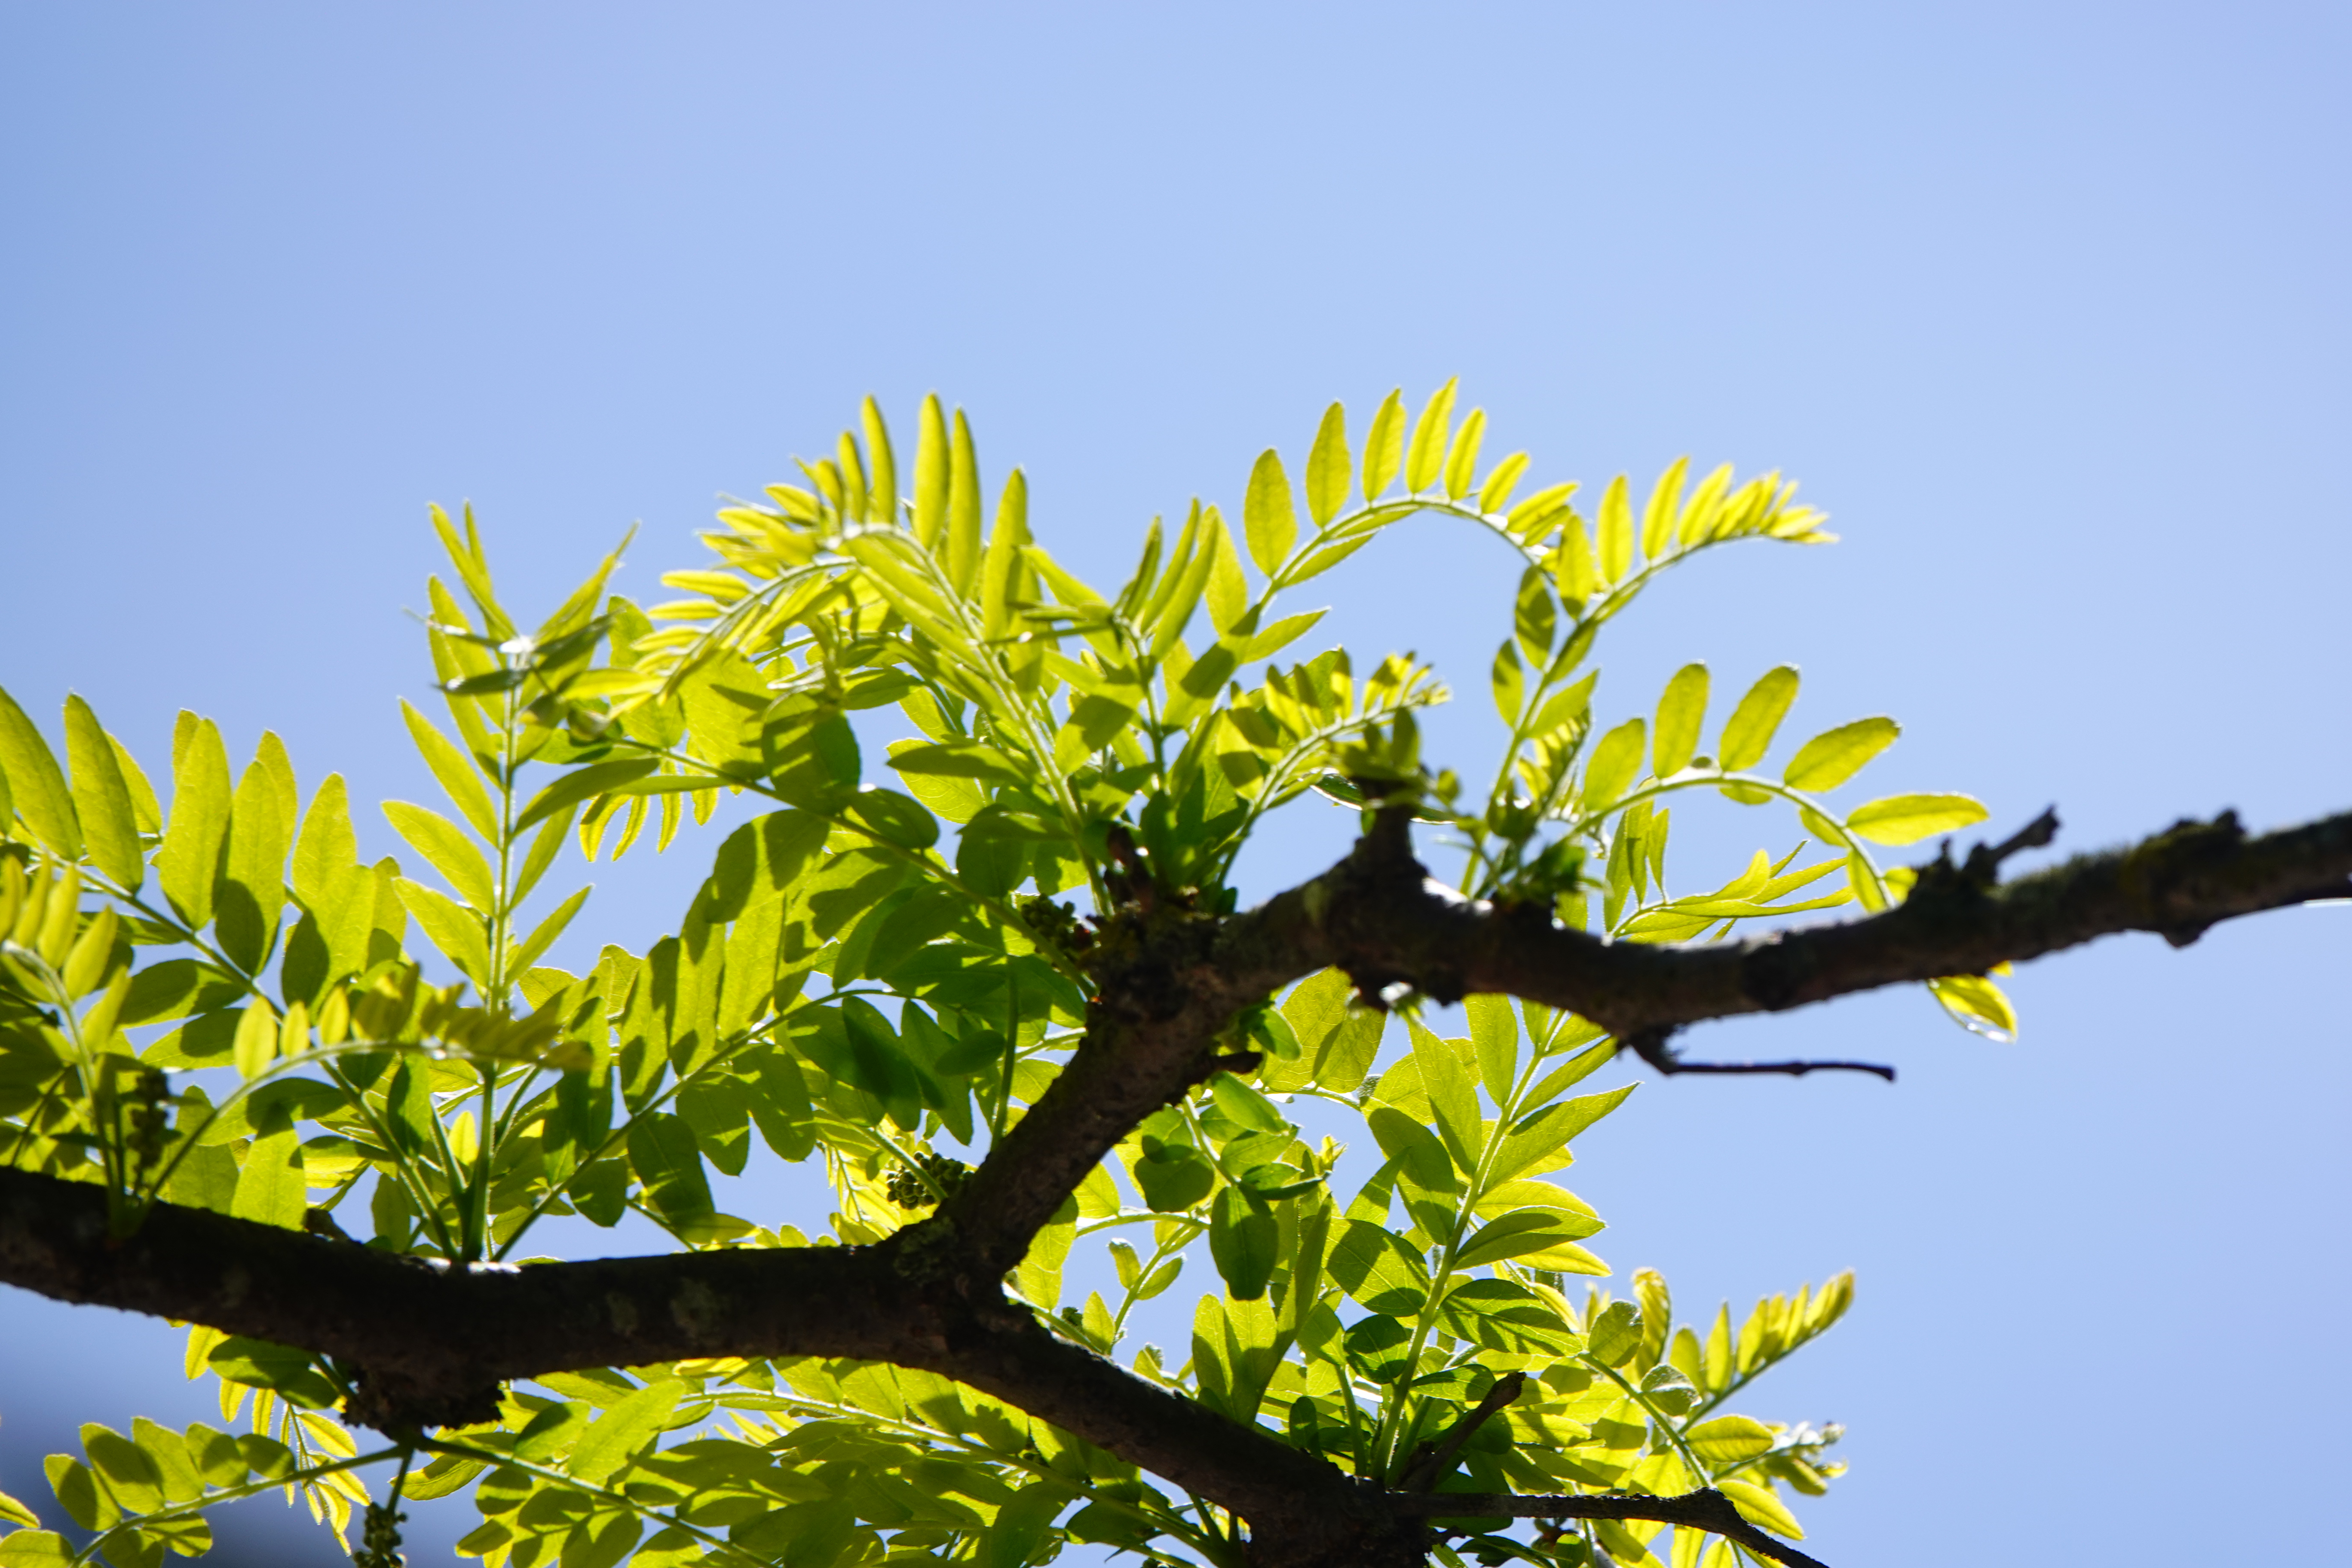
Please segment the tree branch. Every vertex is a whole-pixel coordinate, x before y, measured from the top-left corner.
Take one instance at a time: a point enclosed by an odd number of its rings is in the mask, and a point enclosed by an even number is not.
[[[1392,850],[1354,856],[1301,891],[1307,931],[1286,927],[1300,955],[1345,967],[1367,995],[1401,983],[1445,1002],[1476,992],[1501,993],[1578,1012],[1625,1039],[1692,1023],[1788,1008],[1895,984],[1985,972],[2004,962],[2028,960],[2116,932],[2154,931],[2182,946],[2221,920],[2352,892],[2352,813],[2251,838],[2228,812],[2209,825],[2187,821],[2127,848],[2084,856],[2003,885],[1991,880],[2000,859],[2055,830],[2050,817],[1996,850],[1978,850],[1959,868],[1945,858],[1924,867],[1907,901],[1878,915],[1703,945],[1612,942],[1557,925],[1543,910],[1507,910],[1465,899],[1423,878],[1418,864]]]
[[[1925,867],[1905,905],[1862,920],[1693,948],[1605,942],[1536,911],[1496,910],[1432,884],[1412,857],[1403,814],[1382,810],[1352,854],[1328,873],[1244,914],[1222,921],[1164,901],[1119,915],[1093,956],[1098,994],[1082,1043],[1056,1079],[937,1216],[874,1247],[719,1251],[451,1271],[422,1260],[173,1205],[156,1205],[131,1239],[110,1241],[100,1188],[28,1173],[0,1170],[0,1280],[52,1297],[187,1321],[333,1355],[360,1371],[352,1418],[389,1427],[461,1424],[483,1417],[498,1383],[554,1371],[705,1357],[844,1356],[921,1368],[980,1387],[1248,1519],[1255,1554],[1290,1568],[1419,1563],[1422,1538],[1405,1521],[1428,1514],[1655,1519],[1716,1531],[1796,1568],[1813,1561],[1756,1531],[1712,1492],[1675,1500],[1384,1495],[1255,1427],[1232,1422],[1049,1333],[1003,1297],[1000,1279],[1076,1185],[1142,1119],[1217,1069],[1220,1036],[1240,1011],[1321,966],[1341,965],[1368,995],[1402,983],[1442,1000],[1494,991],[1570,1009],[1662,1053],[1666,1031],[1693,1021],[1786,1008],[1886,984],[1977,972],[2126,931],[2154,931],[2180,944],[2223,919],[2352,890],[2352,814],[2250,839],[2229,815],[1997,886],[2000,861],[2055,830],[2048,817],[2004,845]]]
[[[1672,1497],[1633,1496],[1482,1494],[1478,1493],[1389,1494],[1384,1500],[1394,1512],[1432,1517],[1576,1519],[1655,1521],[1703,1531],[1724,1537],[1748,1551],[1792,1568],[1827,1568],[1819,1561],[1748,1522],[1724,1494],[1710,1488]]]
[[[1322,1461],[1053,1336],[947,1244],[950,1233],[917,1226],[875,1247],[727,1249],[586,1261],[446,1268],[421,1259],[173,1205],[157,1204],[131,1238],[109,1240],[103,1190],[95,1184],[0,1169],[0,1280],[56,1299],[182,1320],[328,1354],[358,1369],[360,1387],[346,1414],[380,1429],[461,1425],[495,1417],[499,1384],[557,1371],[714,1357],[851,1357],[933,1371],[1003,1399],[1306,1546],[1378,1536],[1391,1528],[1373,1492]]]

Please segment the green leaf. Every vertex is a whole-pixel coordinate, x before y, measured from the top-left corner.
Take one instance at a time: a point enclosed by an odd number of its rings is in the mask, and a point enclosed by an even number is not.
[[[274,734],[265,732],[256,756],[237,784],[231,808],[226,844],[214,893],[215,931],[222,952],[248,973],[257,973],[273,945],[285,897],[284,875],[299,810],[282,744]]]
[[[495,841],[499,832],[497,813],[488,791],[467,753],[440,732],[425,715],[403,699],[401,705],[404,719],[415,746],[439,784],[470,825],[484,838]]]
[[[581,887],[539,923],[515,949],[508,965],[509,973],[520,973],[536,963],[565,929],[593,890],[589,887]]]
[[[629,1126],[625,1141],[629,1162],[643,1184],[645,1201],[666,1224],[676,1229],[711,1213],[713,1205],[698,1139],[691,1126],[678,1116],[667,1112],[649,1111],[640,1114]]]
[[[920,407],[913,503],[913,524],[917,540],[928,549],[936,545],[946,521],[948,482],[948,437],[942,407],[936,394],[928,394]]]
[[[890,752],[889,767],[902,774],[918,774],[975,779],[1001,784],[1026,784],[1034,775],[1034,768],[1025,766],[996,747],[979,741],[961,741],[930,744],[916,743]]]
[[[1765,754],[1780,722],[1796,697],[1800,681],[1799,671],[1794,666],[1782,666],[1767,672],[1744,695],[1726,724],[1719,742],[1717,762],[1727,772],[1750,769]]]
[[[1540,667],[1548,660],[1557,631],[1557,618],[1550,588],[1543,569],[1532,566],[1522,574],[1514,608],[1514,637],[1532,666]]]
[[[867,518],[877,523],[894,524],[898,521],[895,457],[879,407],[870,395],[861,405],[861,422],[872,469],[867,478]]]
[[[1790,1539],[1803,1540],[1804,1532],[1794,1517],[1773,1491],[1764,1487],[1745,1481],[1727,1479],[1719,1480],[1715,1484],[1749,1522]]]
[[[1476,460],[1482,441],[1486,420],[1483,409],[1473,408],[1449,445],[1443,469],[1444,489],[1449,500],[1459,501],[1467,494],[1475,480]]]
[[[1654,744],[1654,770],[1661,779],[1687,767],[1695,752],[1702,730],[1709,690],[1709,672],[1704,663],[1693,663],[1683,668],[1668,682],[1657,708]]]
[[[1307,497],[1309,514],[1318,528],[1328,524],[1345,505],[1352,473],[1352,461],[1347,442],[1344,409],[1336,400],[1327,408],[1309,454],[1307,474]]]
[[[1210,1245],[1213,1261],[1233,1299],[1252,1301],[1264,1295],[1278,1258],[1281,1228],[1270,1208],[1236,1187],[1228,1184],[1218,1192],[1211,1209]]]
[[[143,882],[144,862],[131,792],[117,761],[116,752],[87,701],[69,693],[64,710],[74,805],[90,858],[104,874],[127,892],[136,894]]]
[[[1630,719],[1606,733],[1595,748],[1583,780],[1582,809],[1587,816],[1597,814],[1623,795],[1640,773],[1646,740],[1646,724],[1641,718]]]
[[[1257,458],[1249,479],[1244,502],[1244,530],[1250,554],[1262,572],[1271,578],[1288,557],[1296,542],[1298,526],[1288,480],[1276,449],[1269,447]],[[1344,477],[1339,485],[1344,491]]]
[[[273,1104],[264,1114],[259,1129],[239,1169],[230,1210],[232,1216],[289,1229],[301,1229],[307,1209],[304,1156],[289,1113],[282,1104]]]
[[[677,1379],[663,1379],[635,1390],[608,1407],[585,1429],[564,1468],[574,1478],[590,1486],[601,1486],[623,1469],[638,1451],[665,1430],[671,1415],[690,1387]]]
[[[1622,582],[1631,569],[1633,544],[1633,521],[1625,475],[1613,478],[1603,493],[1596,520],[1596,563],[1601,587]]]
[[[240,1012],[230,1058],[242,1078],[249,1079],[264,1072],[276,1058],[279,1037],[279,1020],[267,998],[256,996]]]
[[[37,1527],[39,1520],[33,1510],[18,1500],[4,1492],[0,1492],[0,1520],[23,1527]],[[8,1561],[4,1557],[0,1557],[0,1562]]]
[[[1367,435],[1363,461],[1362,489],[1367,501],[1374,500],[1391,483],[1402,461],[1404,447],[1404,417],[1401,388],[1393,389],[1377,408]]]
[[[1733,1415],[1707,1420],[1685,1430],[1684,1438],[1699,1458],[1711,1464],[1731,1464],[1769,1452],[1776,1440],[1771,1430],[1753,1418]]]
[[[1211,1077],[1210,1087],[1214,1103],[1218,1110],[1245,1131],[1271,1133],[1286,1133],[1291,1130],[1276,1106],[1265,1096],[1230,1072],[1220,1072]]]
[[[1481,1080],[1490,1100],[1498,1107],[1507,1103],[1517,1079],[1519,1037],[1517,1020],[1507,995],[1477,993],[1465,999],[1465,1007]]]
[[[1546,1208],[1528,1208],[1501,1216],[1480,1228],[1455,1257],[1455,1267],[1465,1268],[1483,1267],[1501,1260],[1549,1251],[1591,1232],[1573,1216],[1562,1211]]]
[[[917,802],[905,795],[876,786],[867,786],[850,797],[845,807],[848,814],[881,839],[903,848],[921,850],[936,843],[939,837],[938,820]]]
[[[1475,1084],[1451,1043],[1441,1039],[1410,1016],[1407,1020],[1412,1046],[1412,1056],[1440,1133],[1458,1167],[1465,1176],[1476,1172],[1484,1140]]]
[[[1496,1184],[1506,1182],[1556,1158],[1574,1137],[1616,1109],[1636,1086],[1629,1083],[1615,1089],[1568,1100],[1528,1114],[1513,1123],[1487,1173],[1487,1181]]]
[[[1329,1266],[1331,1274],[1349,1297],[1372,1312],[1402,1319],[1417,1315],[1426,1304],[1430,1282],[1427,1268],[1419,1254],[1400,1237],[1380,1226],[1362,1220],[1349,1220],[1334,1247]]]
[[[293,853],[291,879],[296,897],[312,913],[324,913],[323,905],[351,868],[358,863],[358,844],[349,816],[347,787],[341,774],[330,774],[319,786],[302,823]]]
[[[1443,1141],[1428,1127],[1391,1106],[1373,1105],[1365,1119],[1380,1148],[1402,1179],[1428,1193],[1449,1195],[1460,1190],[1453,1162]]]
[[[1784,770],[1784,782],[1793,788],[1809,792],[1827,791],[1843,784],[1897,739],[1900,728],[1891,717],[1878,716],[1859,720],[1819,734],[1801,747]]]
[[[1420,494],[1437,481],[1447,449],[1451,416],[1459,377],[1450,379],[1432,395],[1415,425],[1405,464],[1405,481],[1408,493]]]
[[[63,1537],[53,1531],[26,1528],[0,1538],[0,1568],[74,1568],[80,1560]],[[28,1518],[26,1524],[37,1522]]]
[[[1517,725],[1525,699],[1526,680],[1523,666],[1515,643],[1507,639],[1499,647],[1490,669],[1490,685],[1498,713],[1506,724]]]
[[[454,822],[425,807],[401,801],[386,801],[381,808],[394,828],[436,868],[459,896],[477,910],[486,913],[495,909],[498,888],[490,868],[478,848]]]
[[[982,494],[973,437],[964,413],[959,408],[954,415],[946,505],[946,562],[949,578],[960,593],[969,596],[978,580],[982,563],[981,544]]]
[[[1130,1172],[1149,1207],[1160,1213],[1180,1213],[1187,1210],[1207,1196],[1216,1179],[1215,1169],[1201,1152],[1186,1142],[1163,1143],[1147,1138],[1140,1154],[1131,1162]]]
[[[1481,512],[1491,515],[1503,510],[1530,461],[1528,452],[1520,451],[1508,455],[1495,465],[1481,486],[1476,506]],[[1523,512],[1514,508],[1508,519],[1515,537],[1535,543],[1549,535],[1556,513],[1548,506]]]
[[[405,878],[398,878],[395,884],[398,899],[435,946],[479,987],[488,984],[490,971],[487,930],[479,918],[436,889]]]
[[[78,859],[83,848],[80,826],[63,773],[38,730],[5,691],[0,688],[0,773],[6,775],[8,797],[36,839],[56,855],[68,860]]]
[[[1027,488],[1024,471],[1016,468],[1008,475],[983,562],[979,587],[983,636],[992,639],[1006,636],[1012,627],[1013,607],[1022,567],[1022,550],[1031,542],[1027,522]]]
[[[1678,501],[1688,467],[1688,458],[1677,458],[1666,469],[1654,488],[1645,509],[1642,532],[1643,555],[1648,560],[1657,560],[1671,544],[1678,514]]]
[[[646,777],[660,766],[657,758],[635,757],[604,762],[574,770],[555,780],[535,795],[515,824],[518,833],[583,801]]]
[[[1846,826],[1858,836],[1884,845],[1906,845],[1936,835],[1954,832],[1986,819],[1989,814],[1982,802],[1960,794],[1906,794],[1875,799],[1853,809],[1845,818]]]

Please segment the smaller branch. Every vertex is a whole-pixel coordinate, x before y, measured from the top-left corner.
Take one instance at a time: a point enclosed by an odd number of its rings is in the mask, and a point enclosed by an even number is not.
[[[1434,1517],[1463,1518],[1495,1517],[1657,1521],[1714,1533],[1754,1553],[1791,1568],[1826,1568],[1825,1564],[1748,1521],[1724,1494],[1711,1488],[1673,1497],[1453,1493],[1389,1493],[1381,1500],[1393,1513]]]
[[[1460,1448],[1487,1419],[1517,1399],[1527,1383],[1524,1373],[1514,1370],[1497,1380],[1475,1407],[1463,1415],[1435,1447],[1416,1456],[1399,1479],[1400,1489],[1425,1490],[1439,1478],[1448,1473]]]
[[[2049,808],[2011,837],[1997,846],[1976,845],[1970,849],[1962,867],[1963,874],[1987,887],[1996,882],[2000,867],[2005,860],[2026,849],[2043,847],[2053,842],[2061,826],[2053,806]]]
[[[1673,1030],[1667,1026],[1633,1032],[1620,1043],[1663,1076],[1687,1074],[1745,1075],[1777,1074],[1800,1077],[1815,1070],[1857,1071],[1875,1075],[1891,1083],[1896,1079],[1895,1069],[1885,1065],[1843,1060],[1797,1060],[1759,1063],[1696,1063],[1683,1061],[1668,1044]]]

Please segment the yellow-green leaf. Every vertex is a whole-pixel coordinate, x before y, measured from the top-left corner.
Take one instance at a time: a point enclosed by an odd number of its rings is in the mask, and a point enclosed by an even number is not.
[[[1362,490],[1367,500],[1375,500],[1388,486],[1396,474],[1403,458],[1404,421],[1401,388],[1393,389],[1377,408],[1368,432],[1363,462]]]
[[[239,1169],[231,1205],[231,1216],[291,1229],[300,1229],[308,1205],[302,1149],[287,1110],[280,1104],[267,1112]]]
[[[440,873],[457,893],[477,910],[488,913],[497,900],[496,881],[488,864],[478,847],[454,822],[425,807],[403,801],[386,801],[381,808],[393,827]]]
[[[1957,794],[1904,794],[1868,802],[1855,808],[1846,816],[1846,825],[1856,836],[1885,845],[1906,845],[1937,834],[1950,833],[1984,820],[1990,813],[1982,803],[1968,795]]]
[[[79,858],[82,848],[81,831],[63,773],[39,731],[4,689],[0,689],[0,773],[5,773],[15,809],[39,842],[63,859]]]
[[[486,984],[490,973],[486,930],[478,918],[438,890],[404,877],[395,880],[399,900],[415,919],[430,941],[478,986]]]
[[[1677,458],[1667,468],[1654,487],[1645,510],[1642,532],[1643,553],[1646,560],[1656,560],[1671,543],[1678,513],[1678,503],[1688,465],[1688,458]]]
[[[981,574],[981,517],[982,500],[974,440],[963,412],[959,408],[954,416],[947,500],[947,562],[949,576],[960,593],[969,596]]]
[[[921,406],[915,471],[914,529],[918,541],[929,549],[936,544],[946,521],[948,486],[948,438],[942,407],[936,394],[927,395]]]
[[[1601,585],[1605,586],[1622,581],[1631,567],[1633,545],[1633,521],[1626,477],[1622,474],[1612,479],[1603,493],[1596,521],[1597,535],[1597,563]]]
[[[1585,773],[1581,809],[1588,815],[1599,811],[1622,795],[1639,775],[1645,748],[1647,725],[1641,718],[1629,719],[1606,733],[1596,746]]]
[[[1716,1485],[1731,1501],[1741,1515],[1756,1525],[1790,1539],[1803,1540],[1804,1532],[1794,1517],[1773,1491],[1753,1483],[1734,1479],[1722,1479]]]
[[[64,710],[73,803],[90,858],[103,873],[127,892],[137,893],[143,880],[144,865],[132,796],[109,740],[89,706],[79,695],[68,695]]]
[[[2000,987],[1990,979],[1977,976],[1953,976],[1929,982],[1930,990],[1964,1026],[1999,1039],[2014,1038],[2019,1026],[2013,1006]]]
[[[1800,749],[1783,772],[1784,782],[1793,788],[1812,792],[1828,790],[1842,784],[1899,737],[1899,726],[1888,716],[1874,716],[1843,725],[1814,737]]]
[[[688,1386],[676,1379],[664,1379],[634,1391],[606,1409],[583,1434],[565,1466],[571,1475],[592,1486],[602,1484],[624,1467],[638,1449],[660,1434]]]
[[[276,1057],[279,1042],[279,1022],[268,1001],[256,996],[244,1008],[236,1029],[231,1058],[241,1077],[251,1079],[267,1069]]]
[[[1271,577],[1289,555],[1297,539],[1297,522],[1289,483],[1276,451],[1269,447],[1255,462],[1244,498],[1244,533],[1251,556],[1261,571]]]
[[[888,524],[898,521],[898,504],[895,458],[882,415],[875,399],[869,395],[862,405],[861,418],[870,465],[867,479],[867,518],[874,522]]]
[[[1336,401],[1326,410],[1310,452],[1307,472],[1307,500],[1309,514],[1318,527],[1328,523],[1345,503],[1353,468],[1346,437],[1344,408]]]
[[[1654,769],[1662,779],[1687,766],[1696,750],[1708,700],[1710,679],[1706,665],[1695,662],[1683,668],[1669,680],[1657,708],[1654,745]]]
[[[1757,1457],[1770,1450],[1775,1439],[1772,1430],[1750,1417],[1734,1415],[1714,1418],[1689,1428],[1685,1434],[1685,1440],[1699,1458],[1713,1464],[1728,1464]]]
[[[1450,500],[1458,500],[1467,494],[1475,479],[1476,459],[1483,437],[1486,417],[1482,409],[1474,408],[1466,417],[1449,447],[1444,468],[1444,481],[1445,492]]]
[[[498,816],[489,795],[466,752],[445,736],[423,714],[404,700],[401,704],[404,720],[415,744],[443,789],[474,829],[485,838],[494,840],[498,834]]]
[[[1719,743],[1717,762],[1727,771],[1748,769],[1764,756],[1779,726],[1797,694],[1800,679],[1795,666],[1782,666],[1767,672],[1744,695],[1726,724]]]
[[[1437,480],[1445,453],[1458,378],[1452,378],[1433,394],[1417,421],[1411,439],[1405,468],[1406,490],[1418,495]]]
[[[983,635],[991,639],[1005,636],[1011,626],[1013,599],[1020,573],[1022,548],[1030,542],[1026,515],[1027,497],[1025,476],[1017,467],[1008,477],[990,538],[981,576],[979,598],[982,614]]]

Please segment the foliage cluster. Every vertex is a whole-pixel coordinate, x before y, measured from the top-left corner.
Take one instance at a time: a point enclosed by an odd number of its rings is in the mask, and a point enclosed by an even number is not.
[[[0,701],[0,1137],[12,1165],[101,1184],[119,1236],[162,1201],[336,1235],[461,1268],[514,1261],[545,1218],[646,1216],[688,1248],[857,1246],[919,1222],[1034,1103],[1087,1029],[1097,941],[1123,909],[1233,910],[1234,856],[1269,814],[1299,800],[1414,802],[1425,831],[1457,850],[1462,891],[1630,942],[1714,941],[1748,921],[1854,900],[1880,910],[1908,889],[1869,849],[1957,830],[1984,815],[1967,796],[1900,795],[1840,809],[1827,799],[1897,736],[1883,716],[1832,727],[1764,768],[1799,687],[1793,668],[1768,670],[1712,725],[1708,669],[1689,665],[1640,716],[1597,717],[1595,637],[1666,568],[1739,541],[1825,541],[1783,480],[1670,468],[1643,497],[1617,478],[1585,515],[1567,482],[1521,494],[1525,453],[1481,467],[1485,419],[1444,387],[1413,417],[1391,394],[1354,448],[1335,404],[1295,480],[1270,449],[1249,474],[1238,531],[1212,505],[1148,529],[1134,573],[1112,593],[1089,588],[1034,541],[1019,470],[987,500],[969,424],[927,400],[907,479],[877,409],[762,502],[722,510],[710,565],[664,579],[688,597],[646,608],[606,592],[613,555],[532,630],[500,603],[473,518],[434,513],[453,579],[432,581],[427,634],[444,721],[404,703],[403,719],[446,799],[383,808],[414,858],[363,862],[340,775],[304,795],[274,734],[240,773],[210,721],[181,715],[168,799],[79,698],[65,709],[63,762],[14,700]],[[1139,1125],[1036,1238],[1007,1288],[1063,1337],[1360,1476],[1418,1489],[1725,1493],[1764,1529],[1801,1535],[1783,1494],[1822,1491],[1836,1433],[1736,1413],[1751,1383],[1846,1310],[1849,1279],[1677,1327],[1664,1280],[1637,1271],[1628,1297],[1569,1288],[1610,1268],[1584,1247],[1602,1222],[1552,1176],[1625,1092],[1573,1094],[1618,1044],[1578,1016],[1473,996],[1464,1038],[1441,1038],[1409,994],[1361,998],[1329,970],[1233,1022],[1225,1070]],[[0,1564],[145,1567],[207,1547],[206,1510],[269,1489],[299,1497],[369,1564],[394,1561],[400,1503],[471,1488],[483,1520],[461,1549],[491,1563],[971,1562],[1012,1568],[1092,1542],[1166,1562],[1243,1562],[1241,1521],[1017,1409],[925,1372],[836,1360],[699,1362],[551,1374],[508,1391],[496,1422],[365,1445],[334,1415],[355,1372],[331,1357],[193,1328],[187,1371],[218,1383],[225,1430],[93,1427],[49,1472],[79,1545],[12,1501]],[[1448,693],[1411,656],[1286,658],[1322,616],[1286,599],[1407,516],[1446,516],[1490,535],[1522,568],[1487,683],[1507,740],[1483,799],[1423,762],[1415,712]],[[725,837],[677,929],[640,954],[608,945],[573,973],[544,962],[590,895],[545,889],[571,844],[592,862],[709,820],[724,795],[761,808]],[[1824,855],[1768,850],[1706,890],[1667,892],[1670,804],[1690,794],[1788,806]],[[1730,1543],[1619,1522],[1526,1530],[1456,1520],[1442,1561],[1728,1563]],[[756,1138],[782,1161],[820,1160],[838,1205],[815,1236],[719,1206]],[[1185,1277],[1212,1276],[1179,1351],[1139,1343],[1138,1311]],[[2014,1025],[1991,982],[1936,982],[1943,1006],[1987,1032]],[[1334,1190],[1343,1145],[1300,1129],[1360,1122],[1352,1191]],[[1082,1248],[1107,1258],[1115,1290],[1065,1290]]]

